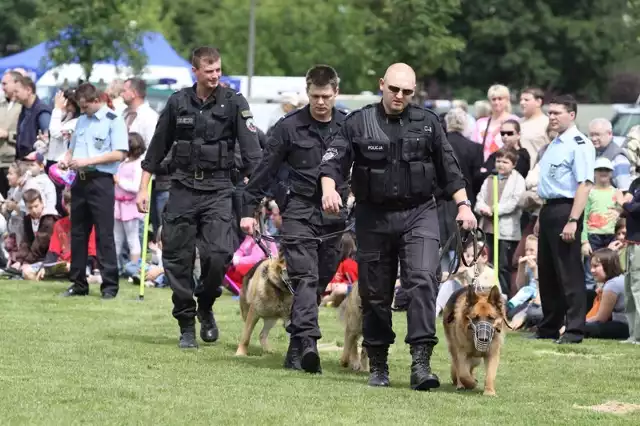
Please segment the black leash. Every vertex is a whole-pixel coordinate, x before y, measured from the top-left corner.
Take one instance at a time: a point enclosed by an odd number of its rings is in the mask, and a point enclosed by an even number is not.
[[[475,265],[482,252],[479,248],[479,244],[486,246],[486,233],[479,228],[469,231],[462,229],[462,224],[459,220],[454,232],[442,247],[439,261],[440,265],[444,257],[451,250],[455,251],[455,256],[450,260],[447,272],[451,276],[457,273],[462,263],[466,267],[471,267]],[[464,256],[465,246],[472,240],[473,248],[473,259],[468,263]],[[461,234],[465,234],[464,238]]]

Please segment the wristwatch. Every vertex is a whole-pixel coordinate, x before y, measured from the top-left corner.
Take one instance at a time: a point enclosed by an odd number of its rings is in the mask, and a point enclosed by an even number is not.
[[[578,221],[578,219],[571,217],[569,217],[568,222],[569,223],[577,223]]]
[[[463,200],[465,201],[458,202],[456,206],[459,208],[464,205],[470,208],[471,208],[471,202],[468,200]]]

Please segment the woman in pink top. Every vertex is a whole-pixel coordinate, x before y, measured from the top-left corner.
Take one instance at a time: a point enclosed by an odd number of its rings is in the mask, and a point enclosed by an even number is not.
[[[484,148],[484,161],[486,161],[491,154],[502,148],[503,144],[500,134],[500,128],[504,122],[511,119],[519,121],[519,117],[511,113],[511,105],[509,89],[505,86],[501,85],[492,85],[488,91],[488,98],[491,103],[491,107],[492,111],[490,117],[481,118],[476,121],[476,125],[471,138],[474,142],[483,144]]]
[[[129,133],[129,149],[127,158],[118,166],[118,172],[114,175],[115,191],[115,202],[114,213],[115,217],[114,234],[117,255],[119,260],[125,239],[129,249],[129,260],[133,263],[138,262],[141,252],[139,229],[139,219],[144,216],[138,212],[136,205],[136,197],[142,175],[141,162],[145,147],[142,137],[136,133]]]
[[[238,295],[242,285],[243,278],[256,263],[266,258],[265,253],[255,241],[253,237],[248,235],[234,254],[232,260],[232,264],[227,271],[226,278],[229,285],[229,290]],[[273,257],[278,256],[278,246],[273,242],[262,240],[268,248]]]

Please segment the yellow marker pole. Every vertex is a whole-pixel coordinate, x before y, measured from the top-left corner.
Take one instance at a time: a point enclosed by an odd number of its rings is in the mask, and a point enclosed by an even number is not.
[[[148,243],[148,233],[150,217],[151,205],[150,207],[151,199],[152,185],[152,181],[150,180],[147,190],[148,200],[149,200],[148,211],[145,215],[144,221],[143,236],[143,241],[141,257],[140,275],[139,294],[138,300],[144,300],[145,281],[146,271],[146,263]]]
[[[496,173],[493,177],[493,204],[492,208],[493,216],[493,243],[494,251],[493,249],[495,284],[499,286],[499,220],[498,213],[499,201],[499,197],[498,174]]]

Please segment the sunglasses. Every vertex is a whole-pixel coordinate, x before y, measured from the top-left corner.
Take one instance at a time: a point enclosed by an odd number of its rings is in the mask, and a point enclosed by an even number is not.
[[[400,92],[402,92],[403,96],[411,96],[414,92],[414,90],[412,89],[402,89],[396,86],[390,85],[388,85],[388,88],[392,93],[396,94]]]
[[[503,136],[511,136],[515,135],[515,132],[513,131],[500,131],[500,135]]]

